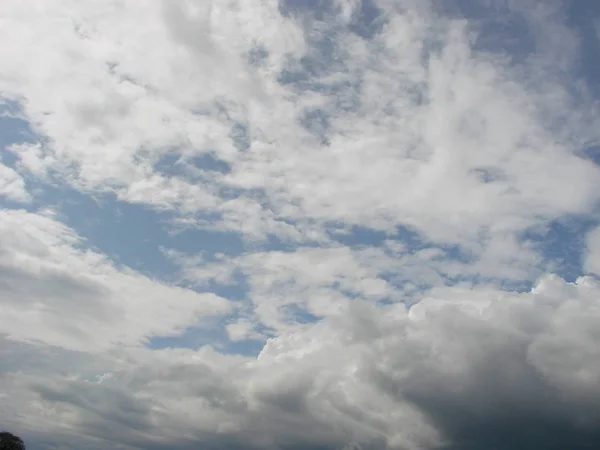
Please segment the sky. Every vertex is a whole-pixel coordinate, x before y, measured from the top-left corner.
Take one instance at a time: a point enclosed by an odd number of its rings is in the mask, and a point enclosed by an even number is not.
[[[415,450],[600,449],[600,3],[592,0],[106,0],[3,0],[0,4],[0,192],[0,427],[22,437],[30,450],[193,450]]]

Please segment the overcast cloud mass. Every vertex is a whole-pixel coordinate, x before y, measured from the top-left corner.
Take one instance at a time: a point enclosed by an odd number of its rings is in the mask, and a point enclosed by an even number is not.
[[[0,428],[22,436],[30,450],[88,449],[157,450],[228,449],[273,450],[585,450],[600,449],[600,5],[599,1],[469,0],[1,0],[0,15]]]

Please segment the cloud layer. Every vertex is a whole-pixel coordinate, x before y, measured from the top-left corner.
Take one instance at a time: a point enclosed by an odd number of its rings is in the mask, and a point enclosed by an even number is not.
[[[595,7],[561,2],[362,0],[153,1],[115,0],[108,2],[6,0],[0,12],[0,60],[0,144],[0,420],[34,449],[80,448],[167,449],[411,449],[600,448],[600,282],[600,191],[598,89],[588,60],[599,47]]]

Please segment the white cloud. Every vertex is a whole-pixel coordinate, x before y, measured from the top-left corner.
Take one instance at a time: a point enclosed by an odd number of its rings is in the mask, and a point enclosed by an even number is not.
[[[24,179],[13,169],[4,165],[0,162],[0,195],[8,199],[22,203],[28,203],[31,201],[31,197],[27,190]]]
[[[418,301],[431,289],[449,284],[472,286],[477,278],[492,285],[501,286],[505,281],[521,282],[534,279],[543,272],[538,267],[543,259],[524,244],[519,249],[517,243],[507,237],[489,246],[481,257],[468,261],[456,260],[450,252],[434,247],[418,250],[402,248],[366,246],[353,249],[345,246],[304,247],[290,251],[250,252],[238,257],[220,257],[212,261],[171,251],[165,251],[171,260],[181,268],[182,280],[202,288],[212,283],[222,286],[236,286],[242,277],[248,286],[245,303],[239,313],[244,314],[243,325],[231,327],[232,331],[246,329],[250,323],[268,327],[276,334],[298,328],[303,329],[303,323],[313,318],[329,317],[346,310],[352,302],[359,299],[374,303],[412,303]]]
[[[47,172],[48,168],[55,164],[56,160],[47,150],[44,146],[39,143],[32,144],[28,143],[17,143],[10,146],[8,150],[19,158],[19,167],[24,170],[43,180],[47,178]]]
[[[468,443],[482,449],[491,438],[501,442],[512,437],[500,432],[512,419],[503,413],[509,411],[514,418],[526,421],[537,432],[517,431],[520,442],[533,443],[540,432],[548,433],[548,448],[558,448],[574,437],[593,439],[593,428],[597,427],[598,363],[600,359],[594,336],[598,333],[600,284],[586,277],[571,285],[556,276],[543,279],[531,293],[509,293],[491,289],[442,288],[409,311],[400,305],[384,311],[358,302],[345,312],[299,332],[283,335],[269,341],[257,359],[220,355],[207,347],[198,351],[130,349],[114,351],[78,366],[79,372],[68,376],[5,378],[4,384],[17,396],[25,394],[29,385],[40,399],[27,404],[21,411],[32,430],[41,425],[85,436],[106,438],[105,430],[112,429],[111,438],[138,448],[160,448],[168,442],[171,448],[192,448],[200,443],[210,448],[242,442],[252,448],[284,448],[289,443],[337,448],[352,442],[394,449],[430,449],[442,441],[456,449]],[[43,418],[52,411],[52,424]],[[40,347],[28,356],[34,359]],[[473,434],[464,435],[467,426]]]
[[[434,2],[377,1],[377,32],[365,39],[353,27],[369,1],[339,0],[320,15],[306,1],[113,0],[109,2],[4,0],[0,20],[0,63],[0,95],[18,103],[40,142],[12,144],[7,150],[18,158],[14,170],[0,164],[0,195],[23,203],[31,200],[22,177],[88,193],[111,192],[117,200],[169,211],[174,226],[240,232],[246,253],[234,256],[193,250],[206,242],[185,242],[162,253],[179,267],[181,286],[169,285],[113,263],[48,211],[0,210],[0,421],[53,444],[106,449],[108,442],[134,449],[247,447],[261,449],[332,448],[446,449],[503,447],[572,448],[575,437],[598,447],[598,337],[600,285],[589,277],[571,284],[542,272],[548,265],[539,247],[523,236],[571,213],[590,219],[600,199],[600,167],[579,156],[584,145],[598,141],[598,111],[583,82],[575,79],[579,43],[554,2],[530,8],[510,2],[496,7],[530,29],[531,53],[518,58],[478,46],[478,22],[443,17]],[[185,328],[213,321],[217,315],[231,341],[270,337],[258,358],[223,355],[208,347],[195,350],[144,348],[152,336],[179,335]],[[588,234],[585,273],[600,274],[598,229]],[[248,288],[237,305],[209,292],[211,288]],[[529,282],[539,279],[531,293],[501,290],[506,283]],[[355,230],[383,232],[349,246]],[[182,288],[190,284],[205,294]]]
[[[44,162],[69,173],[68,180],[81,189],[116,189],[122,199],[173,209],[185,215],[207,210],[222,213],[224,228],[237,230],[254,238],[272,234],[295,240],[310,240],[321,234],[322,222],[341,221],[390,231],[398,224],[413,226],[428,239],[477,247],[479,238],[494,240],[564,214],[585,212],[597,199],[599,170],[573,155],[594,132],[596,117],[586,104],[576,109],[557,71],[547,63],[562,55],[567,67],[576,42],[550,7],[513,11],[532,25],[539,53],[522,67],[511,66],[503,56],[473,51],[469,24],[445,19],[426,6],[403,9],[381,2],[383,30],[367,42],[342,27],[360,10],[358,2],[340,2],[331,33],[336,42],[330,58],[316,41],[328,36],[323,24],[280,15],[278,1],[228,3],[179,1],[140,3],[122,0],[93,9],[78,3],[45,3],[32,9],[10,1],[3,23],[3,40],[17,43],[0,56],[5,65],[1,88],[9,97],[26,99],[25,112],[39,133],[49,138],[52,156]],[[228,175],[203,179],[200,185],[156,173],[154,164],[175,147],[189,156],[212,152],[232,167]],[[281,69],[300,70],[296,78],[306,76],[301,56],[325,68],[310,75],[309,86],[319,83],[323,88],[299,90],[277,82]],[[328,116],[328,146],[321,145],[300,125],[302,114],[317,107]],[[264,190],[265,199],[251,207],[246,200],[220,205],[219,189],[231,186]],[[231,127],[238,122],[248,125],[251,151],[239,152],[230,138]],[[265,56],[260,64],[249,64],[249,53],[260,48]],[[560,35],[561,47],[544,45],[547,36]],[[33,48],[37,56],[24,57],[19,47]],[[357,105],[345,110],[344,101]]]
[[[600,228],[596,228],[588,233],[587,238],[586,253],[584,263],[584,267],[586,272],[595,274],[600,276]]]
[[[1,210],[0,215],[0,228],[2,236],[0,247],[1,284],[3,293],[1,301],[3,310],[0,332],[16,340],[33,342],[37,341],[64,348],[91,352],[104,350],[121,345],[140,345],[152,336],[172,335],[181,332],[185,327],[202,323],[203,317],[227,314],[230,310],[229,301],[210,293],[200,294],[174,286],[169,286],[141,275],[127,268],[119,269],[101,254],[82,248],[81,239],[71,230],[51,217],[17,210]]]
[[[227,179],[246,187],[265,186],[282,201],[278,204],[283,215],[308,215],[325,220],[338,220],[387,230],[400,223],[414,226],[430,238],[439,241],[472,244],[471,237],[487,231],[523,229],[539,220],[584,211],[592,205],[597,195],[598,169],[573,155],[577,143],[557,141],[555,132],[548,129],[535,108],[539,99],[537,94],[524,89],[517,75],[499,58],[483,58],[469,52],[466,34],[456,27],[450,31],[447,44],[439,56],[433,55],[425,68],[421,62],[419,29],[408,22],[404,27],[390,25],[385,34],[373,44],[395,50],[389,56],[381,51],[375,61],[349,60],[349,68],[371,64],[362,82],[362,109],[349,114],[330,109],[332,126],[331,144],[325,148],[298,141],[295,136],[279,135],[285,146],[276,144],[266,148],[270,157],[260,154],[239,164]],[[284,202],[297,202],[301,207],[287,214]],[[275,129],[286,130],[283,122]],[[484,176],[494,180],[486,183]]]
[[[82,189],[107,189],[122,188],[124,197],[153,204],[154,195],[140,195],[140,185],[157,176],[151,167],[159,158],[175,147],[194,155],[216,150],[225,161],[235,158],[236,150],[228,136],[231,127],[230,118],[219,115],[217,104],[232,97],[231,106],[246,104],[260,94],[262,79],[250,72],[244,56],[255,45],[268,45],[272,56],[302,52],[302,36],[289,21],[283,20],[277,12],[276,2],[257,4],[258,10],[244,4],[234,5],[232,10],[224,10],[220,4],[200,7],[192,2],[162,2],[157,0],[142,4],[130,1],[117,1],[93,9],[76,2],[46,2],[32,7],[16,2],[7,3],[3,16],[2,39],[16,43],[10,48],[4,48],[0,57],[3,65],[0,89],[8,98],[23,99],[24,112],[38,133],[49,139],[48,149],[54,158],[42,161],[54,169],[60,169],[71,183]],[[165,197],[177,207],[200,194],[196,192],[181,192],[176,181],[168,180],[152,184],[153,194]],[[265,71],[266,80],[277,67],[276,59]],[[215,206],[201,202],[194,205],[194,211]],[[28,48],[35,53],[25,57],[19,48]],[[208,29],[195,32],[203,22]]]
[[[227,325],[226,328],[227,333],[231,341],[240,341],[250,339],[256,339],[261,340],[265,337],[256,332],[254,328],[254,324],[250,321],[246,319],[239,319]]]

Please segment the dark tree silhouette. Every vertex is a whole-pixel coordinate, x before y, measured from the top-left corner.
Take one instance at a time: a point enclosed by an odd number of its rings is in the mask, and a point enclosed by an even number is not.
[[[25,445],[22,439],[8,432],[2,431],[4,432],[0,432],[0,450],[25,450]]]

